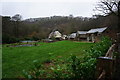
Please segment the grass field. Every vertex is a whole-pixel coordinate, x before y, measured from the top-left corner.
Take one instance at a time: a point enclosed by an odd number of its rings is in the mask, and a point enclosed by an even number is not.
[[[48,59],[52,59],[57,58],[60,56],[64,59],[68,58],[71,54],[78,55],[76,56],[82,57],[84,54],[84,50],[90,49],[88,48],[92,45],[94,45],[94,43],[77,42],[67,41],[58,41],[60,42],[48,43],[37,43],[41,45],[37,46],[27,47],[5,47],[5,45],[3,45],[2,52],[2,60],[3,78],[17,78],[22,76],[22,70],[25,69],[29,69],[32,65],[33,60],[40,60],[40,62],[42,62]],[[48,54],[52,54],[52,56],[51,56]]]

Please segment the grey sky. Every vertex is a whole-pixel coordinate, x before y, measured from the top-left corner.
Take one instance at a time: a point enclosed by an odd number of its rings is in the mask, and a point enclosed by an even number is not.
[[[57,15],[55,16],[67,16],[71,14],[73,14],[73,16],[77,16],[90,17],[94,14],[93,10],[95,6],[95,5],[98,0],[27,0],[29,1],[21,0],[6,0],[2,1],[2,13],[0,13],[0,15],[7,16],[12,16],[16,14],[21,14],[23,18],[23,19],[30,18],[45,17]]]

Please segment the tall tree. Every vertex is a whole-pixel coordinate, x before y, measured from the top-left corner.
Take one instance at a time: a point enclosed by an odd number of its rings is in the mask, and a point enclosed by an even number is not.
[[[13,16],[11,20],[14,21],[14,29],[15,37],[17,37],[18,39],[19,35],[19,22],[21,21],[22,17],[20,14],[17,14]]]
[[[104,15],[109,15],[107,14],[112,13],[118,16],[118,5],[120,4],[118,4],[120,0],[102,0],[99,2],[98,3],[94,10],[96,10],[103,14]]]
[[[21,21],[22,17],[20,14],[15,14],[17,15],[12,16],[12,20],[15,21]]]

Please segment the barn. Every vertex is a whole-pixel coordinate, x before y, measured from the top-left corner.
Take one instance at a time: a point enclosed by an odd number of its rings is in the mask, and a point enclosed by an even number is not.
[[[77,35],[77,33],[73,33],[69,35],[68,38],[69,39],[75,40],[75,39]]]
[[[88,31],[77,31],[77,38],[78,42],[80,40],[87,40],[87,35],[86,35]]]
[[[108,27],[106,27],[102,28],[90,29],[87,33],[87,41],[91,41],[94,42],[99,41],[101,36],[103,35],[107,28]]]

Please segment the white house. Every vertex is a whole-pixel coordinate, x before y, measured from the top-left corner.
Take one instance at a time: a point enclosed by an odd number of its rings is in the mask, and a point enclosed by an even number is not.
[[[62,36],[62,35],[59,31],[55,31],[50,33],[48,38],[61,38]]]

